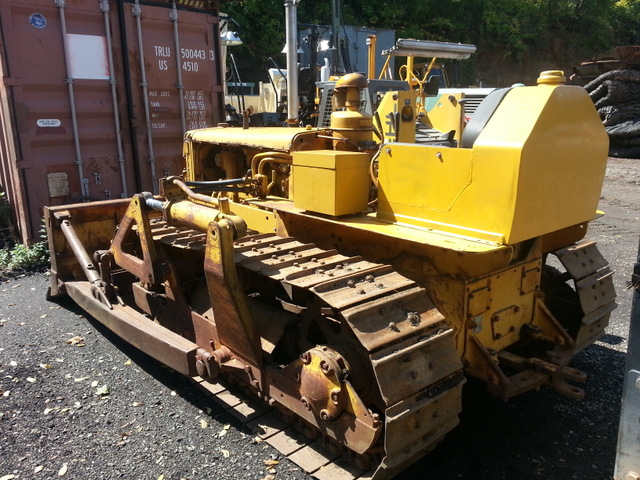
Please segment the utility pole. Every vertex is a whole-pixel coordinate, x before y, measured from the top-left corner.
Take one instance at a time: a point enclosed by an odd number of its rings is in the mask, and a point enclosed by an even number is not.
[[[332,45],[334,49],[333,52],[333,70],[332,74],[337,74],[342,65],[340,51],[340,42],[339,31],[341,26],[340,22],[341,12],[341,0],[332,0]]]
[[[300,0],[286,0],[284,4],[286,16],[286,47],[287,69],[287,111],[288,113],[287,122],[289,126],[298,126],[298,120],[299,101],[298,82],[297,46],[297,6]]]

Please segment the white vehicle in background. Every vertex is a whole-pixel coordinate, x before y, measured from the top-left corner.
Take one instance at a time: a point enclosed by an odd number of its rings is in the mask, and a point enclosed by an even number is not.
[[[632,303],[626,367],[620,421],[619,434],[614,475],[614,480],[640,480],[640,474],[640,242],[639,244],[637,261],[634,266],[630,287],[634,289]]]

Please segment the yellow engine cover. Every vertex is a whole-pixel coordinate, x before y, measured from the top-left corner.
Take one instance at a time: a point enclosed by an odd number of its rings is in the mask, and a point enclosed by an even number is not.
[[[293,152],[293,191],[294,207],[332,216],[338,216],[358,213],[367,210],[369,194],[369,167],[370,157],[367,153],[327,150]]]
[[[514,88],[507,94],[470,149],[390,143],[382,147],[379,159],[379,219],[395,223],[405,223],[502,244],[513,244],[594,219],[605,171],[608,148],[608,138],[591,100],[583,88],[575,86],[540,85]]]

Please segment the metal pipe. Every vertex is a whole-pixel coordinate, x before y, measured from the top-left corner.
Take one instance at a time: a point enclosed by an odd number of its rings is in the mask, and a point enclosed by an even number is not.
[[[182,79],[181,58],[181,52],[178,31],[178,15],[175,0],[172,0],[172,7],[170,13],[170,18],[173,23],[174,39],[176,51],[177,83],[176,87],[177,87],[179,94],[179,101],[182,131],[183,135],[186,133],[186,116],[184,102],[184,88]]]
[[[201,203],[211,206],[215,208],[219,208],[219,203],[218,199],[211,197],[199,194],[193,193],[191,189],[178,177],[169,177],[167,181],[179,187],[184,194],[185,194],[187,198],[194,202]]]
[[[249,193],[253,190],[251,186],[245,185],[247,186],[230,186],[208,187],[193,187],[192,191],[196,193],[205,192],[221,192],[244,193]]]
[[[128,131],[129,143],[131,148],[133,165],[135,190],[142,192],[143,188],[141,176],[140,153],[139,143],[137,139],[137,125],[134,121],[135,116],[132,83],[131,66],[129,62],[129,44],[127,36],[127,27],[128,23],[125,17],[125,0],[118,0],[118,6],[117,10],[119,31],[121,35],[121,46],[122,48],[121,57],[124,73],[124,88],[126,100],[126,112],[127,110],[126,120],[128,124]]]
[[[101,281],[101,277],[94,264],[76,233],[69,219],[67,218],[61,220],[60,227],[79,264],[87,279],[90,283],[99,282]]]
[[[149,196],[145,196],[145,204],[150,208],[154,210],[159,210],[160,212],[163,208],[165,204],[163,201],[152,197],[150,193]],[[143,195],[145,195],[144,192]]]
[[[298,88],[297,41],[297,6],[300,0],[286,0],[284,4],[286,12],[286,38],[287,78],[287,122],[289,126],[298,126],[299,95]]]
[[[145,204],[151,208],[163,211],[164,218],[170,225],[185,226],[201,232],[207,232],[210,222],[214,221],[219,222],[223,219],[227,220],[234,226],[234,239],[246,235],[247,227],[246,222],[240,217],[232,213],[229,208],[229,202],[227,198],[217,199],[203,195],[193,193],[189,187],[178,177],[169,177],[166,181],[177,186],[184,192],[186,199],[179,197],[164,202],[153,198],[149,192],[145,193]]]
[[[332,0],[332,29],[333,65],[333,69],[332,74],[338,75],[340,70],[340,41],[339,37],[340,21],[340,9],[339,0]]]
[[[384,78],[388,79],[392,79],[393,77],[391,73],[390,63],[392,56],[387,54],[386,59],[379,76],[378,79],[382,79]]]
[[[368,62],[368,79],[375,79],[376,64],[376,53],[377,35],[368,35],[366,43],[367,44]]]
[[[234,80],[234,88],[238,102],[238,106],[241,110],[241,114],[246,110],[244,94],[242,91],[242,81],[237,66],[234,55],[231,53],[229,53],[229,57],[231,60],[231,67],[232,77]]]
[[[74,143],[76,158],[75,163],[77,167],[81,190],[82,195],[85,200],[89,200],[90,195],[89,188],[89,180],[84,177],[83,164],[81,153],[74,91],[72,72],[69,53],[69,47],[67,33],[65,13],[64,14],[65,4],[65,0],[55,0],[55,4],[59,9],[61,24],[61,28],[63,43],[63,52],[65,59],[67,77],[65,80],[68,86]]]
[[[109,82],[111,89],[114,117],[115,128],[119,167],[122,187],[122,198],[128,197],[124,151],[122,144],[122,139],[120,122],[119,117],[119,108],[114,71],[113,50],[109,14],[110,8],[108,0],[100,0],[100,8],[104,15],[104,19],[107,42],[107,47],[109,67]]]
[[[186,181],[184,182],[187,186],[204,187],[227,186],[230,185],[235,185],[243,183],[250,183],[246,179],[242,178],[238,178],[234,179],[231,179],[215,181]]]
[[[291,155],[283,152],[264,152],[255,155],[251,161],[251,172],[253,177],[258,173],[259,165],[263,159],[268,158],[287,160],[291,161],[292,157]]]
[[[258,168],[258,172],[260,175],[264,175],[264,166],[269,163],[274,163],[288,165],[292,165],[292,160],[291,158],[287,159],[279,158],[271,158],[267,157],[260,160]]]
[[[433,57],[456,59],[467,59],[472,54],[476,52],[476,45],[433,41],[409,39],[398,39],[395,45],[389,49],[382,52],[383,55],[402,56]]]
[[[190,228],[200,232],[207,232],[211,222],[219,222],[226,218],[234,228],[234,239],[239,238],[246,235],[247,228],[246,224],[242,218],[236,215],[229,213],[224,213],[222,210],[203,205],[186,200],[171,200],[165,205],[163,211],[165,220],[171,225]]]
[[[141,23],[141,8],[138,0],[136,0],[132,6],[132,14],[136,20],[136,24],[140,66],[141,74],[141,81],[140,85],[143,91],[143,99],[149,149],[149,162],[150,166],[152,187],[154,194],[158,194],[158,181],[156,171],[154,152],[153,145],[152,128],[150,118],[149,103],[149,99],[146,76]]]

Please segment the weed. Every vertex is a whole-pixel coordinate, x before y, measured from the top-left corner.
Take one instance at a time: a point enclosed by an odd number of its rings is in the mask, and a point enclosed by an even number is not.
[[[50,259],[48,245],[46,238],[46,232],[43,227],[40,231],[40,235],[41,241],[28,246],[21,244],[17,244],[11,248],[5,248],[0,251],[0,274],[15,272],[39,271],[45,269],[49,264]]]
[[[9,271],[33,271],[42,269],[49,263],[49,253],[47,244],[44,242],[39,242],[30,246],[26,246],[22,244],[18,244],[11,250],[3,250],[0,254],[0,270]]]

